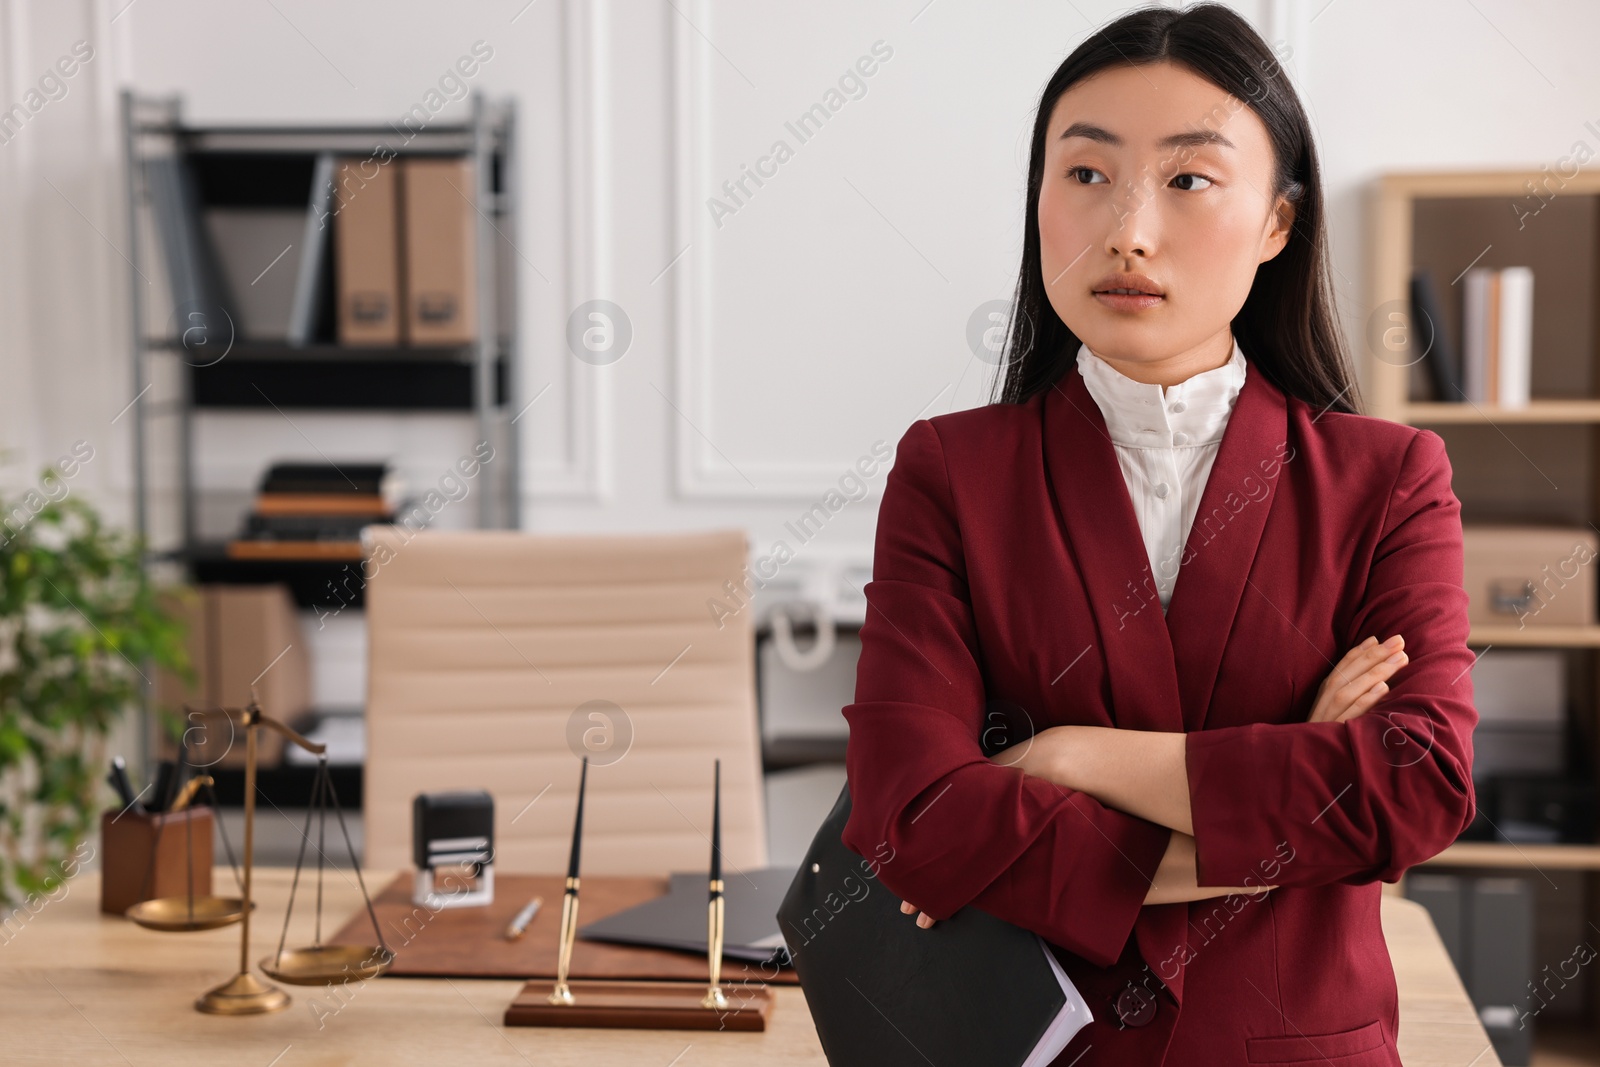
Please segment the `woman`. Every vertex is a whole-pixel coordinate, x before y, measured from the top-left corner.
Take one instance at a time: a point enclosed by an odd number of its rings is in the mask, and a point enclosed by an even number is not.
[[[861,855],[892,855],[880,877],[924,927],[970,905],[1039,933],[1052,947],[1096,1015],[1056,1063],[1181,1066],[1334,1061],[1345,1067],[1397,1065],[1397,991],[1380,924],[1380,886],[1447,847],[1474,817],[1470,735],[1475,724],[1460,520],[1446,450],[1437,434],[1358,414],[1329,295],[1320,176],[1306,115],[1267,45],[1232,11],[1208,4],[1137,11],[1086,39],[1045,86],[1033,133],[1024,252],[999,403],[915,422],[902,437],[881,506],[847,755],[852,811],[843,840]]]

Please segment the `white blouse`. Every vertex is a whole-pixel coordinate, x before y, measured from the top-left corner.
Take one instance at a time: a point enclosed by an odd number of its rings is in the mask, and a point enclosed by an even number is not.
[[[1076,363],[1088,389],[1104,416],[1143,536],[1164,615],[1174,589],[1183,549],[1229,418],[1245,379],[1247,364],[1236,338],[1229,362],[1169,387],[1133,381],[1081,344]]]

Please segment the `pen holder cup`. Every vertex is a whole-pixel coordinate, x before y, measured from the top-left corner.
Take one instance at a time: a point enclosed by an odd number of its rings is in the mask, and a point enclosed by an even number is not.
[[[212,895],[214,814],[210,806],[192,806],[177,812],[150,813],[128,809],[106,810],[101,817],[101,912],[122,916],[131,905],[152,899],[184,896],[191,891],[196,898]]]

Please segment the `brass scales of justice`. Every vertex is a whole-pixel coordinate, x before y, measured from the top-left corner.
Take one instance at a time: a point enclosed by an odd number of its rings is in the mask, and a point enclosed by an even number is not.
[[[259,961],[260,969],[271,978],[292,985],[332,985],[376,977],[389,969],[396,957],[384,941],[328,771],[325,746],[311,741],[262,712],[253,691],[251,703],[243,708],[185,709],[191,717],[223,717],[235,728],[242,727],[246,738],[243,871],[242,881],[224,829],[222,840],[242,896],[195,896],[191,879],[183,896],[152,899],[130,906],[125,917],[146,928],[164,932],[207,930],[238,923],[241,928],[238,974],[202,995],[194,1003],[198,1011],[222,1015],[253,1015],[287,1009],[292,999],[284,990],[255,978],[249,967],[250,915],[256,905],[252,896],[253,841],[257,761],[257,731],[272,728],[297,745],[320,758],[277,952]],[[321,942],[323,870],[326,812],[332,803],[378,942],[377,946],[325,945]],[[318,822],[317,898],[315,939],[311,947],[284,949],[314,814]],[[180,797],[186,802],[203,786],[215,811],[218,805],[209,775],[190,779]],[[178,779],[183,775],[187,746],[179,750]],[[192,868],[192,837],[185,842]],[[151,848],[153,867],[160,827]]]
[[[703,987],[693,983],[665,979],[649,980],[570,979],[569,972],[577,925],[580,850],[588,757],[583,758],[569,862],[563,899],[556,979],[530,979],[504,1012],[506,1026],[532,1026],[763,1031],[772,1007],[772,994],[764,982],[735,989],[721,982],[725,906],[721,873],[720,800],[720,759],[715,762],[713,818],[709,877],[708,946],[709,983]]]

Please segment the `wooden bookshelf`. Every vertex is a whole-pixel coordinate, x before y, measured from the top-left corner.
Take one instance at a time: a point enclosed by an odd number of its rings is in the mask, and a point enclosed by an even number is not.
[[[1572,626],[1532,626],[1524,627],[1509,624],[1501,626],[1480,625],[1472,627],[1468,640],[1473,646],[1486,647],[1491,645],[1539,648],[1564,648],[1577,649],[1600,648],[1600,625]]]
[[[1600,401],[1579,399],[1561,400],[1534,400],[1525,407],[1505,407],[1464,403],[1426,402],[1409,402],[1401,408],[1401,421],[1424,426],[1477,424],[1526,423],[1567,424],[1600,423]]]
[[[1522,171],[1393,173],[1378,178],[1369,189],[1371,233],[1367,310],[1374,313],[1406,300],[1413,266],[1433,266],[1440,289],[1448,293],[1458,275],[1469,266],[1534,265],[1536,272],[1535,374],[1532,403],[1525,409],[1482,409],[1467,403],[1411,403],[1414,357],[1404,344],[1394,351],[1378,351],[1369,343],[1361,343],[1368,414],[1408,423],[1501,422],[1593,423],[1600,420],[1600,394],[1593,391],[1594,337],[1590,316],[1600,294],[1600,277],[1595,270],[1595,217],[1600,208],[1600,170],[1580,171],[1572,178],[1543,174],[1538,166]],[[1589,388],[1587,395],[1540,396],[1539,368],[1545,354],[1576,364]],[[1583,306],[1566,308],[1538,286],[1554,279],[1550,267],[1566,269],[1576,265],[1580,276],[1567,282],[1582,287]],[[1564,310],[1581,313],[1582,323],[1555,331],[1551,338],[1568,351],[1540,350],[1542,320],[1559,318]],[[1459,301],[1446,301],[1446,312],[1459,313]],[[1529,185],[1539,190],[1543,203],[1530,196]]]
[[[1600,526],[1600,168],[1563,175],[1555,168],[1534,165],[1524,170],[1395,173],[1380,176],[1368,189],[1369,257],[1362,334],[1351,339],[1361,365],[1361,387],[1366,414],[1432,429],[1446,439],[1464,523]],[[1416,267],[1431,271],[1454,350],[1461,352],[1461,279],[1468,267],[1530,266],[1535,275],[1531,400],[1518,408],[1435,397],[1409,307],[1409,280]],[[1563,650],[1567,663],[1569,737],[1583,739],[1572,766],[1593,776],[1600,760],[1600,624],[1521,627],[1514,623],[1474,626],[1469,639],[1475,649],[1538,648]],[[1600,925],[1600,834],[1599,825],[1589,843],[1541,844],[1462,840],[1419,869],[1526,875],[1543,883],[1577,878],[1585,927],[1576,936],[1594,943],[1593,924]],[[1540,1020],[1535,1032],[1535,1065],[1595,1062],[1586,1053],[1600,1048],[1600,982],[1590,976],[1586,1015],[1577,1021]],[[1536,945],[1568,935],[1564,923],[1536,910]],[[1536,951],[1534,970],[1552,961]]]

